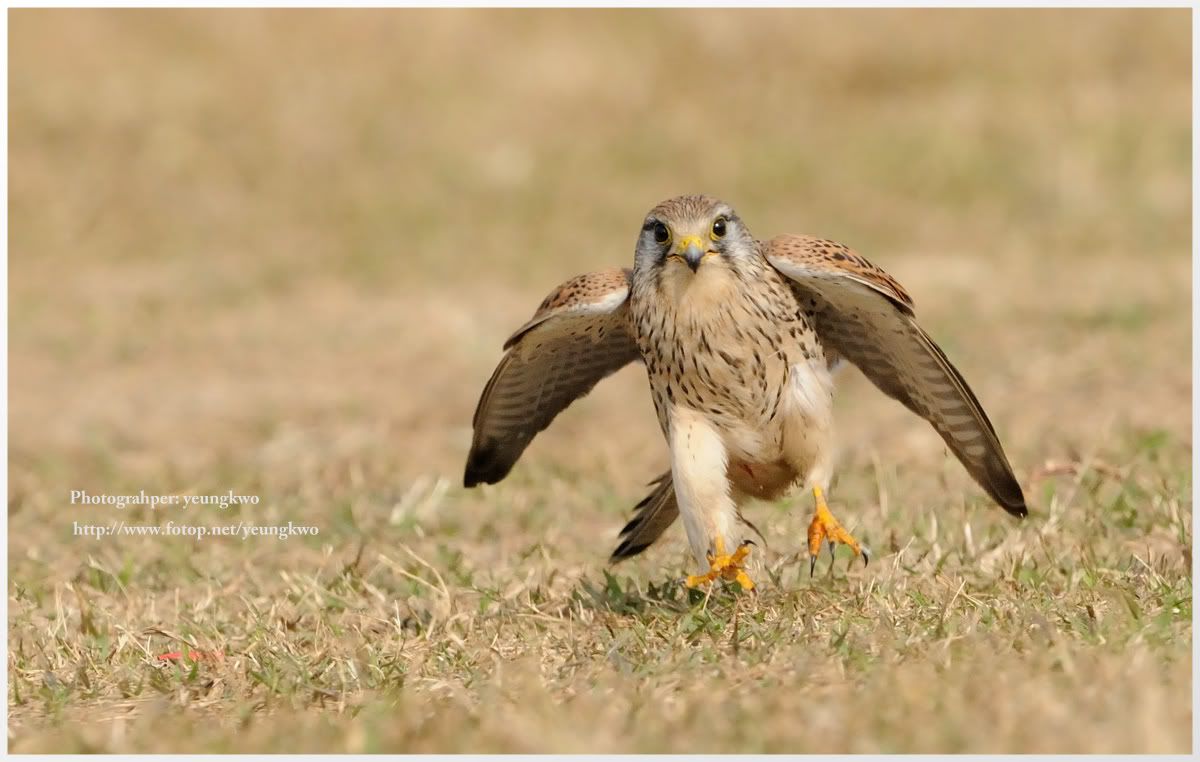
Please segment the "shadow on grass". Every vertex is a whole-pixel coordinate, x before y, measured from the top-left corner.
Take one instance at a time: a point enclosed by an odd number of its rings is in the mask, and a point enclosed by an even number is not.
[[[572,593],[572,599],[585,609],[605,611],[621,615],[641,615],[659,613],[683,614],[715,603],[732,605],[742,593],[734,584],[721,584],[711,589],[689,589],[677,578],[667,578],[657,584],[649,581],[643,591],[633,577],[619,577],[605,570],[603,582],[599,583],[586,578],[580,580],[578,585]]]

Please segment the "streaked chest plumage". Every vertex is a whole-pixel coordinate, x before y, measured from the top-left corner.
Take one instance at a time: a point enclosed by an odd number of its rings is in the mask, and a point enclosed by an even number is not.
[[[803,309],[785,278],[764,262],[745,271],[703,265],[697,274],[675,271],[634,285],[630,308],[638,346],[645,360],[656,410],[664,433],[668,430],[668,410],[677,404],[704,414],[728,438],[732,455],[760,463],[782,457],[785,415],[793,412],[794,365],[801,370],[810,365],[827,374],[825,354],[813,331],[811,315]]]

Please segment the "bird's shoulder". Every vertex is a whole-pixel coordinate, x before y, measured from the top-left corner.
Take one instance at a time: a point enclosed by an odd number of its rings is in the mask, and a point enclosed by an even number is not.
[[[532,317],[505,342],[505,349],[509,348],[530,331],[554,317],[575,314],[594,314],[617,311],[628,298],[632,274],[629,268],[612,267],[575,276],[555,287],[542,301]]]
[[[830,240],[802,234],[788,234],[778,236],[760,245],[765,257],[771,265],[793,280],[802,282],[806,279],[815,278],[825,279],[843,277],[863,284],[879,292],[911,313],[914,306],[912,298],[898,281],[885,271],[846,245]]]

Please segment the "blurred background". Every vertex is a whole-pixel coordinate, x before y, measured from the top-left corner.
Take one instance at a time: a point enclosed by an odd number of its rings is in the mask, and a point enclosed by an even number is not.
[[[11,447],[16,487],[26,469],[60,458],[103,459],[122,472],[172,463],[191,476],[218,460],[308,437],[317,449],[365,439],[405,454],[394,475],[457,474],[475,398],[499,355],[499,344],[553,285],[581,271],[630,262],[637,226],[646,209],[669,195],[703,191],[731,201],[760,237],[801,231],[847,242],[907,283],[925,320],[992,406],[1030,417],[1030,427],[1001,426],[1008,439],[1031,442],[1072,429],[1083,439],[1115,419],[1187,432],[1189,417],[1190,84],[1187,11],[641,11],[126,11],[19,11],[12,15],[10,107]],[[574,439],[569,421],[550,437]],[[633,437],[659,437],[650,425]]]
[[[626,369],[578,403],[533,444],[507,483],[484,492],[459,490],[474,405],[510,334],[554,285],[582,271],[629,264],[642,215],[665,196],[703,191],[731,202],[758,237],[798,231],[846,242],[898,278],[915,298],[919,318],[975,387],[1024,481],[1048,462],[1096,456],[1119,464],[1145,444],[1191,461],[1191,12],[1182,10],[617,10],[269,11],[17,10],[10,12],[9,149],[9,574],[27,588],[73,580],[83,566],[68,491],[261,494],[254,521],[309,520],[324,532],[312,545],[113,543],[86,546],[98,564],[133,564],[145,589],[166,591],[181,567],[204,579],[351,552],[363,535],[394,543],[441,537],[480,569],[541,544],[564,574],[600,569],[629,510],[667,460],[640,368]],[[896,526],[868,473],[918,508],[944,498],[948,484],[985,504],[929,429],[850,371],[838,400],[846,511],[870,538]],[[654,574],[685,559],[680,532],[659,553],[626,568]],[[778,510],[758,523],[785,543],[804,518]],[[30,633],[49,615],[41,598],[17,606]],[[1135,539],[1172,547],[1178,538],[1146,532]],[[165,521],[130,510],[129,520]]]

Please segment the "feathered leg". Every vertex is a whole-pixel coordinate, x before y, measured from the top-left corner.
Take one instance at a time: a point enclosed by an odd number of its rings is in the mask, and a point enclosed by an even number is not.
[[[709,582],[719,577],[736,581],[746,590],[754,586],[742,564],[749,552],[749,543],[734,546],[732,537],[737,521],[737,508],[731,495],[727,472],[727,453],[719,434],[705,418],[689,410],[677,407],[672,411],[670,422],[673,483],[678,504],[692,551],[705,573],[687,577],[686,584],[691,587]]]

